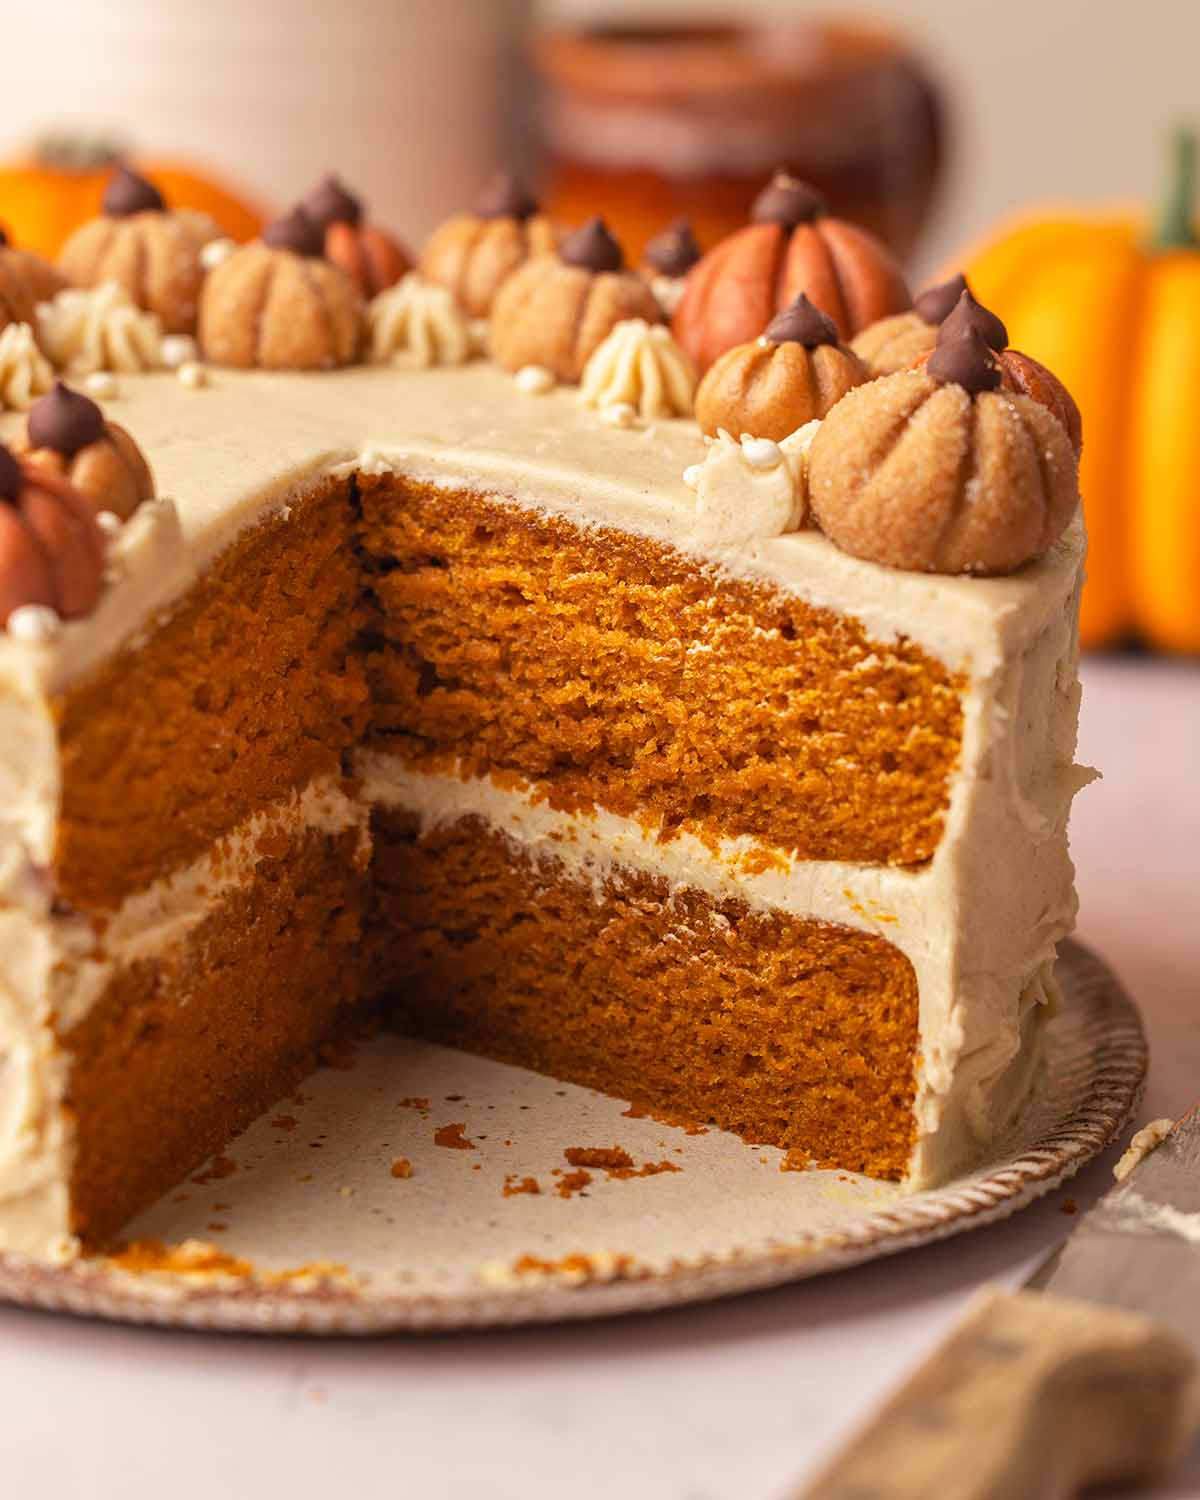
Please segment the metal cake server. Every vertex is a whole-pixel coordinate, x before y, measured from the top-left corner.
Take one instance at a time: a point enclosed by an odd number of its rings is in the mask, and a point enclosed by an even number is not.
[[[984,1293],[953,1332],[802,1496],[807,1500],[1063,1500],[1094,1483],[1137,1485],[1161,1476],[1185,1449],[1200,1420],[1200,1106],[1196,1107],[1124,1180],[1102,1197],[1019,1293]]]

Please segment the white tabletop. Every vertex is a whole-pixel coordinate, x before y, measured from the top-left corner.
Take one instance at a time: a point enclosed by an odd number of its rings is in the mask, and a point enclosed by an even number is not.
[[[1074,1221],[1063,1213],[1064,1199],[1084,1206],[1111,1181],[1112,1153],[1073,1182],[1007,1223],[837,1276],[686,1311],[549,1330],[362,1342],[276,1341],[144,1331],[10,1309],[0,1310],[0,1493],[28,1500],[193,1500],[259,1495],[301,1500],[364,1497],[611,1500],[775,1500],[817,1463],[944,1332],[976,1287],[989,1280],[1012,1286]],[[1180,1112],[1200,1097],[1200,784],[1200,669],[1131,659],[1088,663],[1080,758],[1103,769],[1105,780],[1080,794],[1072,829],[1082,900],[1081,935],[1109,960],[1142,1006],[1153,1048],[1150,1084],[1139,1121]],[[1200,1452],[1173,1485],[1153,1492],[1159,1499],[1200,1494]]]

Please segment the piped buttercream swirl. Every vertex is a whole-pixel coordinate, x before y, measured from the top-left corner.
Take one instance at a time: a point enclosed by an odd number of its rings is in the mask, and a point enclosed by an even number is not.
[[[589,358],[582,374],[580,398],[584,405],[599,408],[621,404],[633,407],[641,417],[666,418],[691,414],[698,375],[690,357],[678,346],[666,325],[653,325],[641,318],[619,322]]]
[[[820,423],[813,420],[778,443],[745,435],[737,442],[723,429],[710,441],[704,461],[685,472],[685,480],[696,493],[695,532],[702,539],[716,545],[740,544],[797,530],[805,524],[808,514],[806,453]]]
[[[95,288],[68,288],[38,307],[39,339],[56,368],[77,376],[100,371],[137,373],[162,367],[162,324],[157,316],[138,307],[118,283],[108,281]]]
[[[472,354],[473,342],[470,324],[450,290],[411,273],[373,299],[368,308],[369,354],[372,363],[405,366],[459,365],[466,362]]]
[[[32,328],[26,323],[12,323],[0,330],[0,409],[27,410],[37,398],[49,392],[54,382],[53,369],[35,341]]]

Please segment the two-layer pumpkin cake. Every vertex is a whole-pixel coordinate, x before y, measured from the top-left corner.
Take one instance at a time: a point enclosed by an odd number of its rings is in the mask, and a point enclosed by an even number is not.
[[[784,307],[742,301],[678,226],[634,272],[600,221],[561,232],[510,182],[434,234],[417,270],[332,181],[252,244],[236,248],[190,226],[198,309],[165,322],[145,273],[164,244],[182,244],[177,212],[123,176],[106,202],[106,275],[70,245],[61,264],[75,284],[3,330],[31,408],[0,420],[0,1221],[0,1249],[60,1257],[104,1240],[297,1084],[326,1040],[360,1014],[786,1149],[795,1159],[928,1186],[982,1155],[1031,1091],[1054,994],[1054,950],[1075,916],[1065,821],[1075,787],[1076,619],[1083,550],[1068,396],[1040,366],[1035,379],[965,288],[948,287],[915,367],[881,375],[850,341],[878,317],[917,317],[885,252],[788,181],[772,183],[746,231],[765,282],[791,278]]]

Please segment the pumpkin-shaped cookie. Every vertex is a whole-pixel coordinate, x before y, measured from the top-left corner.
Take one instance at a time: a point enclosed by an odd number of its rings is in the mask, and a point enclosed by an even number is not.
[[[833,321],[801,294],[789,308],[775,317],[760,338],[727,351],[708,369],[697,391],[694,411],[703,431],[710,436],[722,429],[734,436],[746,435],[780,441],[810,421],[823,418],[846,392],[868,379],[870,374],[858,356],[840,342]]]
[[[407,248],[385,230],[364,220],[362,202],[331,174],[324,179],[302,200],[301,207],[324,230],[324,256],[349,276],[364,299],[368,300],[395,284],[412,269],[413,259]]]
[[[497,296],[493,311],[491,346],[495,361],[512,372],[531,365],[549,370],[559,381],[578,383],[589,358],[619,322],[640,318],[651,324],[663,321],[659,305],[642,277],[623,269],[623,254],[601,219],[595,217],[563,241],[558,256],[540,256],[528,262],[505,281]]]
[[[941,343],[924,370],[903,372],[871,381],[850,392],[820,425],[808,454],[809,498],[817,524],[838,547],[852,555],[899,568],[944,573],[998,574],[1012,572],[1045,552],[1059,538],[1078,507],[1077,463],[1066,428],[1043,405],[1028,397],[1003,391],[997,355],[975,331]]]
[[[944,317],[938,330],[934,348],[970,332],[976,332],[996,354],[1003,388],[1033,398],[1052,412],[1066,428],[1077,458],[1082,450],[1082,420],[1078,406],[1066,388],[1050,370],[1029,355],[1007,348],[1007,331],[1002,321],[973,297],[968,288],[963,287],[953,309]],[[932,349],[915,358],[908,368],[925,367],[932,353]]]
[[[673,221],[646,244],[639,269],[650,285],[666,317],[673,317],[683,297],[686,275],[701,258],[701,251],[689,221],[684,217]]]
[[[0,623],[7,624],[14,612],[30,605],[52,610],[63,620],[88,614],[99,597],[103,577],[104,541],[87,500],[76,492],[64,478],[19,458],[0,444]]]
[[[237,367],[296,371],[326,369],[351,363],[357,352],[363,324],[363,302],[351,279],[324,259],[324,231],[299,207],[266,228],[261,239],[242,246],[209,273],[202,292],[198,335],[204,356],[213,363]]]
[[[96,402],[60,382],[29,410],[24,444],[19,446],[28,462],[65,480],[90,503],[93,513],[109,512],[126,521],[143,501],[155,497],[153,475],[137,443],[123,426],[107,421]]]
[[[969,291],[965,277],[959,273],[947,280],[927,288],[914,298],[911,311],[896,313],[872,323],[851,341],[851,346],[875,376],[890,374],[910,367],[919,359],[930,352],[936,343],[940,326],[953,311],[964,291]]]
[[[41,257],[11,244],[4,230],[0,227],[0,330],[11,323],[25,323],[36,330],[36,308],[39,303],[48,301],[67,285],[65,278],[48,262]]]
[[[449,287],[469,317],[489,317],[499,288],[510,275],[533,256],[553,254],[557,240],[550,220],[539,213],[537,203],[511,174],[499,174],[486,188],[472,213],[454,215],[435,230],[421,253],[419,268],[425,278]]]
[[[58,266],[71,284],[93,288],[111,280],[122,286],[134,303],[158,316],[166,333],[195,333],[199,293],[205,275],[200,256],[204,246],[221,235],[220,227],[206,215],[185,209],[170,210],[153,184],[124,168],[116,169],[103,198],[103,214],[79,227],[60,251]]]
[[[822,199],[811,188],[782,173],[760,194],[753,207],[751,224],[722,240],[691,269],[672,324],[676,338],[703,370],[728,349],[758,337],[772,319],[802,292],[834,321],[842,340],[848,340],[877,319],[908,308],[911,300],[901,272],[889,251],[868,232],[826,213]]]

